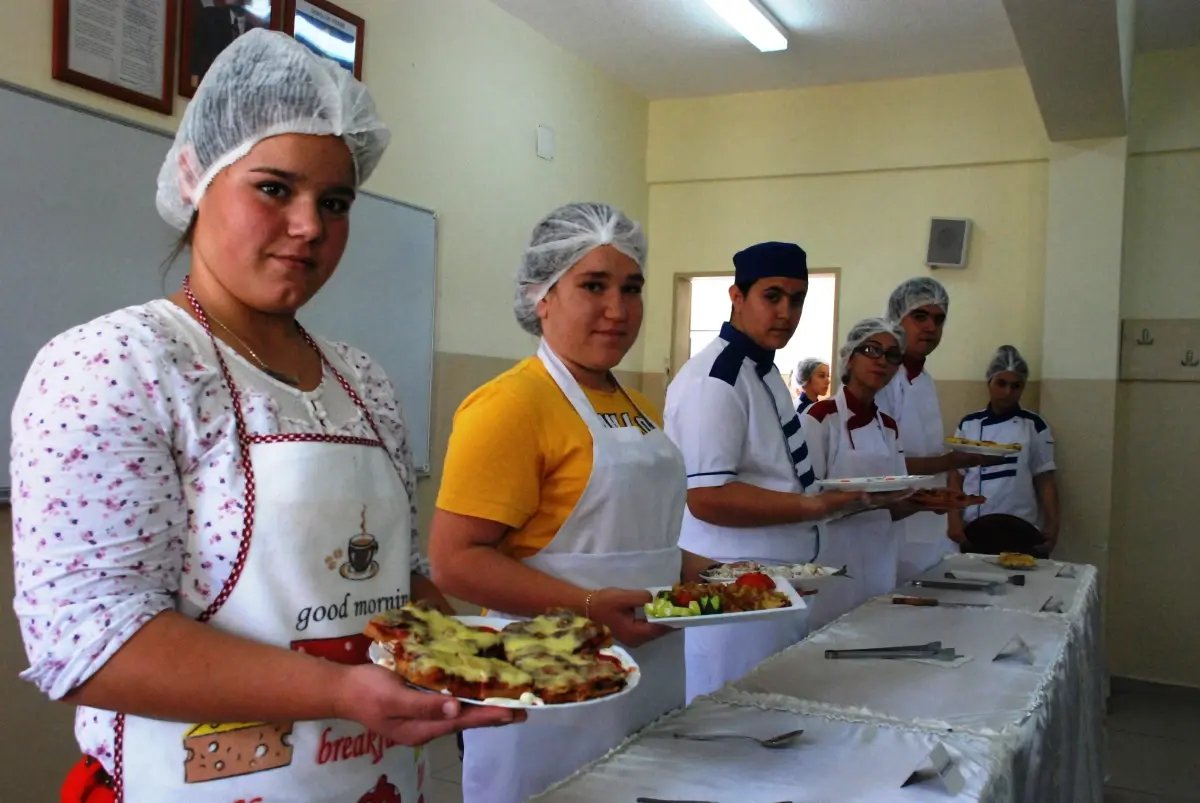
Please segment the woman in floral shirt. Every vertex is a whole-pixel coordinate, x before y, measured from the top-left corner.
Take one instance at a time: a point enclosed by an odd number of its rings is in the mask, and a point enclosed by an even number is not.
[[[71,775],[63,800],[169,801],[420,801],[423,773],[412,747],[452,730],[514,721],[512,711],[474,707],[407,689],[392,673],[370,664],[362,628],[371,615],[413,597],[445,602],[418,570],[411,456],[393,386],[365,353],[309,337],[293,317],[335,271],[349,236],[349,213],[356,189],[377,165],[389,138],[366,89],[345,71],[282,34],[254,31],[240,38],[217,59],[189,106],[159,178],[158,208],[165,220],[183,230],[192,261],[183,288],[172,297],[112,313],[56,337],[38,354],[13,410],[15,604],[31,666],[23,675],[51,698],[78,705],[76,733],[85,758]]]

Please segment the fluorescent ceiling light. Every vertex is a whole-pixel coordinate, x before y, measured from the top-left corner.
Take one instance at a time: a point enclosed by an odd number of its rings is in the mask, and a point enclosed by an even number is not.
[[[786,50],[788,45],[783,27],[758,0],[706,0],[709,6],[751,43],[761,51],[766,52]]]

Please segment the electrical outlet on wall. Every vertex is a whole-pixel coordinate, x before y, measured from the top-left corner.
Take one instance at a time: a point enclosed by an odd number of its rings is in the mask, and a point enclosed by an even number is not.
[[[550,161],[554,161],[556,148],[555,141],[555,132],[553,128],[545,125],[538,125],[536,134],[536,153],[538,157]]]

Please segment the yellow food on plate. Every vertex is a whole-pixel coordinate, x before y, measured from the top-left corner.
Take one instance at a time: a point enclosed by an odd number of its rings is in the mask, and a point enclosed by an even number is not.
[[[1015,569],[1032,568],[1036,566],[1036,559],[1028,554],[1012,552],[1001,552],[998,557],[998,561],[1002,567],[1006,568]]]

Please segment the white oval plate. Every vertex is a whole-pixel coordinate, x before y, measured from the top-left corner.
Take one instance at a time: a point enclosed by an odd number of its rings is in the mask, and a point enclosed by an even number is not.
[[[547,704],[542,702],[523,702],[519,700],[503,698],[490,698],[484,701],[469,698],[457,697],[463,703],[533,711],[556,710],[589,706],[616,699],[632,691],[640,681],[640,667],[625,649],[615,645],[600,651],[600,655],[615,657],[628,674],[625,688],[616,693],[580,702]],[[454,618],[471,627],[486,627],[499,631],[515,620],[493,616],[455,616]],[[393,655],[379,642],[373,642],[369,648],[369,656],[375,664],[391,670],[395,669]],[[407,684],[418,690],[449,695],[450,693]]]
[[[784,594],[792,604],[788,607],[757,611],[657,618],[646,615],[646,620],[651,623],[660,624],[673,628],[685,628],[740,623],[775,618],[781,615],[796,615],[804,612],[808,606],[791,584],[778,577],[773,577],[776,583],[776,589]],[[650,588],[651,594],[656,596],[659,591],[670,590],[670,586]]]
[[[988,456],[1010,456],[1019,454],[1021,450],[1008,448],[967,444],[948,443],[945,445],[953,451]]]
[[[934,481],[935,477],[928,475],[899,475],[897,476],[850,478],[838,479],[818,480],[814,485],[819,490],[825,491],[830,490],[876,492],[896,491],[912,488],[918,488]]]
[[[818,591],[832,581],[850,579],[845,575],[826,574],[821,576],[797,577],[791,577],[777,572],[792,564],[784,564],[774,565],[760,561],[754,561],[763,564],[763,572],[777,579],[786,579],[797,591]],[[703,572],[699,577],[706,582],[733,582],[737,578],[721,577],[713,577]],[[733,561],[730,563],[737,563],[741,561]],[[834,567],[822,567],[832,569]]]

